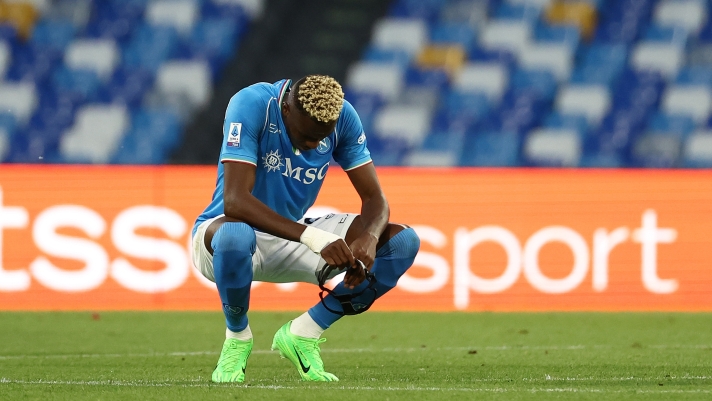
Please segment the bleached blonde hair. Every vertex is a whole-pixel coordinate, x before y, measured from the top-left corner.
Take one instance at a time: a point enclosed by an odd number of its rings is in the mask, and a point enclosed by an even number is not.
[[[297,82],[295,86],[296,88],[297,103],[300,109],[316,121],[322,123],[331,123],[337,120],[343,107],[344,95],[341,85],[332,77],[323,75],[308,75]]]

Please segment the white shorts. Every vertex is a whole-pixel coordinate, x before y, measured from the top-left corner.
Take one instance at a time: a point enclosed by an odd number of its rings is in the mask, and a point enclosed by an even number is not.
[[[302,282],[318,284],[316,276],[317,272],[326,262],[317,254],[301,243],[288,240],[255,230],[256,238],[256,250],[252,258],[253,270],[253,281],[259,281],[275,283],[296,282]],[[204,239],[207,228],[215,220],[223,216],[221,215],[205,221],[199,225],[192,240],[192,258],[194,266],[209,280],[215,282],[213,263],[213,257],[205,245]],[[357,214],[329,214],[316,219],[307,219],[310,223],[305,223],[303,218],[300,222],[335,234],[344,239],[347,232]],[[332,276],[338,275],[338,271],[333,271]]]

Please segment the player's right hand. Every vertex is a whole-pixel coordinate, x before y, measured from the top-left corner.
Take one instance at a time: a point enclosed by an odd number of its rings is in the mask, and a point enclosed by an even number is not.
[[[320,252],[321,256],[329,265],[337,268],[340,270],[354,266],[358,266],[360,269],[360,264],[358,264],[346,242],[342,239],[339,239],[325,246]],[[356,280],[349,280],[352,282],[344,282],[348,289],[352,289],[361,282],[355,283]],[[355,275],[355,279],[359,275]],[[360,280],[362,283],[363,279]]]

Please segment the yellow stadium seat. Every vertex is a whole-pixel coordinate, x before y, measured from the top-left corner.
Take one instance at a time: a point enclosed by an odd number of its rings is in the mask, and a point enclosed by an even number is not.
[[[16,27],[20,37],[25,40],[30,37],[35,24],[38,17],[38,13],[32,5],[28,3],[0,3],[0,21],[9,23]]]
[[[465,51],[460,45],[436,46],[432,45],[430,46],[426,46],[419,54],[416,59],[416,64],[424,68],[443,68],[450,76],[461,69],[464,64],[466,57]]]
[[[597,11],[591,4],[581,1],[577,2],[563,1],[554,1],[546,11],[546,18],[549,23],[554,24],[562,24],[578,26],[583,37],[587,40],[593,38],[597,24]]]

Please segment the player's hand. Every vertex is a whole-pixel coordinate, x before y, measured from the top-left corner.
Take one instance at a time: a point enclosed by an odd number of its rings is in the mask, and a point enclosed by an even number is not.
[[[360,284],[366,279],[366,272],[363,263],[356,259],[356,264],[350,267],[347,271],[343,281],[344,285],[349,289],[353,289]]]
[[[338,239],[323,248],[320,253],[321,256],[330,266],[335,267],[341,270],[356,264],[356,260],[352,252],[343,239]]]
[[[369,270],[372,268],[375,258],[378,238],[368,233],[363,233],[349,245],[355,259],[362,262],[365,268]]]

